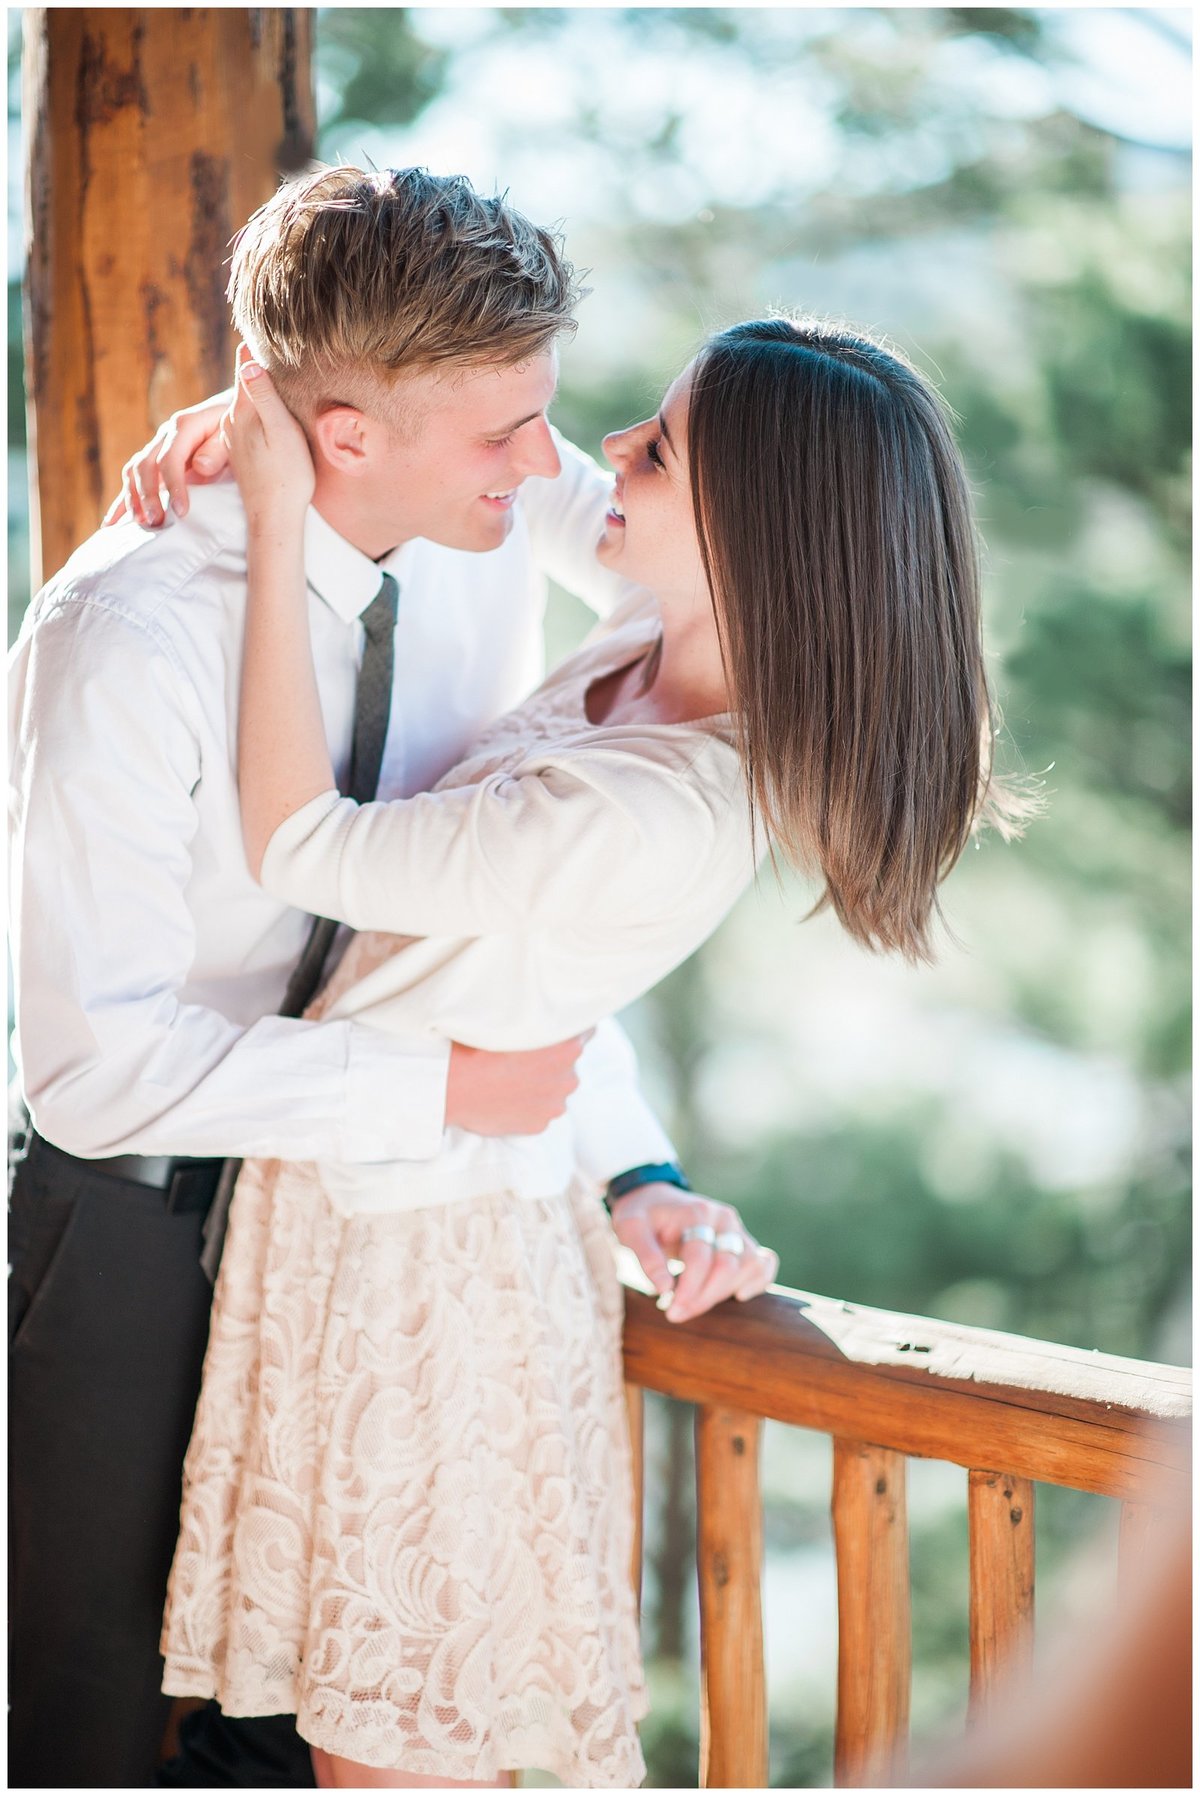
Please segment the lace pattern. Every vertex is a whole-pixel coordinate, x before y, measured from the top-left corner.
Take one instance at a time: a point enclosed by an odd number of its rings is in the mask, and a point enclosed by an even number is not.
[[[182,1522],[162,1632],[168,1694],[215,1696],[229,1714],[293,1713],[306,1740],[359,1763],[459,1779],[493,1779],[504,1769],[541,1768],[571,1787],[633,1788],[645,1774],[634,1723],[647,1711],[630,1570],[632,1478],[619,1346],[623,1307],[608,1219],[590,1191],[537,1202],[498,1196],[391,1215],[341,1219],[324,1199],[315,1166],[249,1161],[235,1193],[196,1423],[185,1467]]]

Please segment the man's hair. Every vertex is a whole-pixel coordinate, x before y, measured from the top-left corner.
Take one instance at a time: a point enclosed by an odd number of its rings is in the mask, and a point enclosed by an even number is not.
[[[777,318],[739,324],[710,339],[697,358],[689,401],[688,454],[697,531],[717,618],[754,812],[761,816],[785,857],[822,877],[826,904],[860,944],[929,960],[938,888],[980,820],[1011,836],[1040,808],[1036,794],[992,773],[996,728],[980,634],[980,580],[968,481],[950,427],[935,393],[907,362],[860,332],[818,320]]]
[[[341,164],[288,181],[254,214],[235,240],[228,292],[237,329],[273,378],[289,408],[308,421],[332,404],[349,403],[369,408],[381,382],[389,386],[404,371],[428,370],[446,364],[511,366],[529,359],[575,327],[572,312],[583,295],[558,236],[533,224],[500,196],[482,197],[464,176],[435,176],[422,169],[369,171]]]

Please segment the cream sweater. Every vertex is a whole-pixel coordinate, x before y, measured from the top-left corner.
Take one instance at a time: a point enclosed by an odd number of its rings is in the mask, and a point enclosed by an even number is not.
[[[584,707],[590,685],[643,654],[660,627],[652,596],[632,587],[611,617],[518,708],[498,721],[430,793],[358,806],[332,790],[312,800],[276,830],[263,860],[262,883],[276,897],[360,930],[317,1007],[323,1016],[356,1019],[414,1043],[433,1034],[494,1051],[551,1045],[593,1026],[656,984],[710,935],[753,876],[755,866],[744,781],[728,715],[682,725],[591,725]],[[604,1154],[569,1110],[538,1137],[485,1138],[450,1129],[435,1161],[321,1167],[331,1200],[348,1213],[408,1208],[502,1189],[533,1198],[554,1195]],[[630,1052],[619,1032],[602,1025],[585,1051],[601,1078]]]

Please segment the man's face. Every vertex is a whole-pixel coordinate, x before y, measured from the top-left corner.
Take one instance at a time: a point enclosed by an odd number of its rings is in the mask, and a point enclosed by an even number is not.
[[[383,418],[375,417],[369,424],[370,463],[361,495],[391,543],[422,537],[451,548],[479,552],[497,548],[510,532],[515,492],[529,475],[554,477],[561,467],[545,416],[557,385],[557,351],[552,347],[515,366],[453,367],[404,376],[391,395]]]

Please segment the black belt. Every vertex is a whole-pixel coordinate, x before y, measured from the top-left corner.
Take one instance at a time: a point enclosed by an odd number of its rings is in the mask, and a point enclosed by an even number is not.
[[[88,1159],[66,1153],[32,1132],[29,1144],[30,1156],[48,1154],[84,1172],[92,1172],[136,1183],[161,1192],[167,1212],[207,1211],[215,1194],[224,1163],[223,1159],[128,1155],[97,1159]]]

